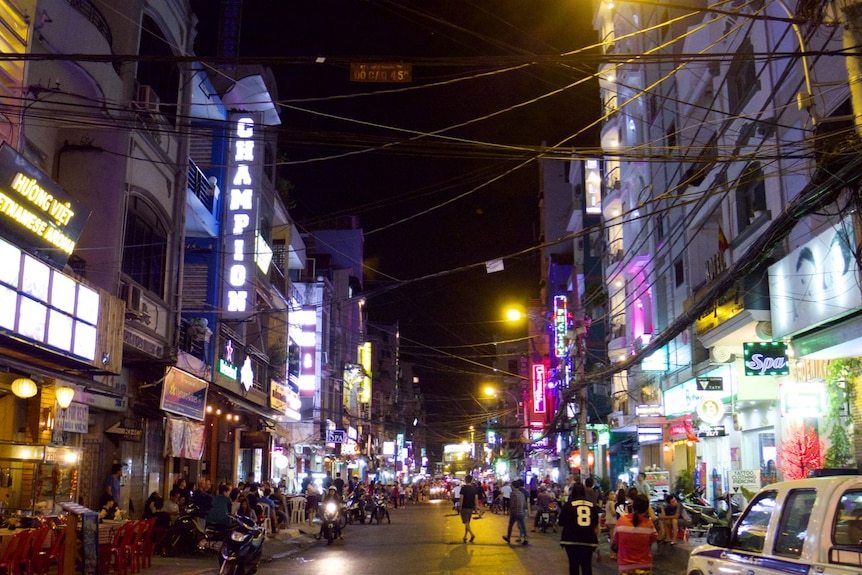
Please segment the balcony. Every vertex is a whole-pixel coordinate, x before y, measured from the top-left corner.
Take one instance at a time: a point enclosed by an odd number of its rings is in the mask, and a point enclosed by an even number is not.
[[[613,323],[610,330],[610,339],[608,343],[608,356],[611,361],[618,361],[624,358],[628,354],[627,337],[626,324],[622,323]]]

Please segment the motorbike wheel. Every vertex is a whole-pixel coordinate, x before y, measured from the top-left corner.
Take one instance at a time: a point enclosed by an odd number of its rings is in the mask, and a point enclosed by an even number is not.
[[[183,533],[175,530],[173,533],[168,533],[162,541],[162,547],[166,556],[174,556],[184,554],[190,552],[190,545],[188,541],[188,537]]]
[[[234,561],[224,561],[221,566],[219,571],[219,575],[240,575],[239,565]]]
[[[334,530],[328,530],[327,535],[327,545],[331,545],[333,543],[334,537]]]

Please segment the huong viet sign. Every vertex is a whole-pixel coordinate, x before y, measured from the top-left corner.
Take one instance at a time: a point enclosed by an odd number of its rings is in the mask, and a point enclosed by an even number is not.
[[[0,227],[4,230],[1,234],[26,251],[61,270],[66,263],[83,229],[87,216],[83,208],[61,187],[51,180],[49,176],[28,161],[7,144],[3,144],[0,149]]]
[[[746,376],[777,375],[789,375],[789,364],[787,359],[786,344],[778,342],[755,342],[755,343],[744,343],[744,363]]]

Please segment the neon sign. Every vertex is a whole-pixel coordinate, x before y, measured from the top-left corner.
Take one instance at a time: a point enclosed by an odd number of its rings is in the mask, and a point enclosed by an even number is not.
[[[54,183],[47,175],[18,154],[6,143],[0,146],[0,219],[3,223],[3,235],[35,256],[59,268],[65,265],[68,257],[75,249],[76,242],[81,233],[86,218],[75,217],[82,209],[62,188]]]
[[[547,384],[547,372],[544,364],[539,363],[532,366],[533,413],[546,413],[545,399]]]
[[[566,337],[568,325],[567,298],[565,295],[558,295],[554,297],[554,319],[555,349],[556,357],[561,358],[565,356],[567,347],[566,342]]]
[[[256,188],[260,171],[260,161],[255,158],[255,121],[251,114],[232,115],[232,123],[234,127],[233,152],[229,159],[227,201],[225,208],[224,235],[224,251],[225,255],[224,270],[228,286],[225,291],[224,308],[226,312],[235,314],[247,312],[253,305],[254,290],[251,284],[256,243],[257,209]]]

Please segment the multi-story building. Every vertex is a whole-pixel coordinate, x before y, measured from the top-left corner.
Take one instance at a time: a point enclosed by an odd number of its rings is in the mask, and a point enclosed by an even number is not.
[[[854,10],[839,3],[800,3],[791,9],[782,1],[718,9],[699,2],[667,4],[613,3],[595,2],[595,25],[602,39],[605,60],[598,71],[604,108],[602,135],[605,174],[602,207],[610,254],[605,272],[608,290],[615,405],[610,425],[630,448],[629,468],[665,468],[673,478],[687,471],[714,496],[740,485],[772,480],[791,455],[783,443],[805,429],[816,431],[830,448],[829,430],[847,426],[840,416],[827,417],[819,398],[837,392],[829,368],[856,351],[841,344],[853,330],[862,304],[858,286],[840,283],[859,276],[859,262],[846,254],[855,252],[858,223],[852,214],[858,146],[847,61],[831,56],[855,36],[840,31]],[[776,53],[797,54],[787,58],[759,57]],[[792,398],[807,398],[795,406]]]
[[[252,471],[257,478],[278,477],[290,451],[279,430],[296,411],[287,366],[288,268],[302,268],[301,245],[275,186],[275,140],[268,128],[279,121],[269,92],[275,82],[262,69],[209,72],[178,57],[191,54],[196,20],[187,2],[180,0],[131,7],[121,2],[45,1],[6,2],[0,15],[9,52],[46,55],[29,62],[5,61],[2,89],[3,180],[3,295],[7,310],[0,333],[1,385],[19,395],[4,395],[1,456],[18,496],[9,500],[12,507],[47,511],[45,502],[78,501],[96,507],[112,464],[124,465],[120,507],[140,509],[150,491],[167,492],[176,476],[234,481]],[[122,62],[115,54],[133,54],[141,58]],[[39,481],[46,473],[61,478],[56,482]],[[59,404],[69,389],[72,403]]]

